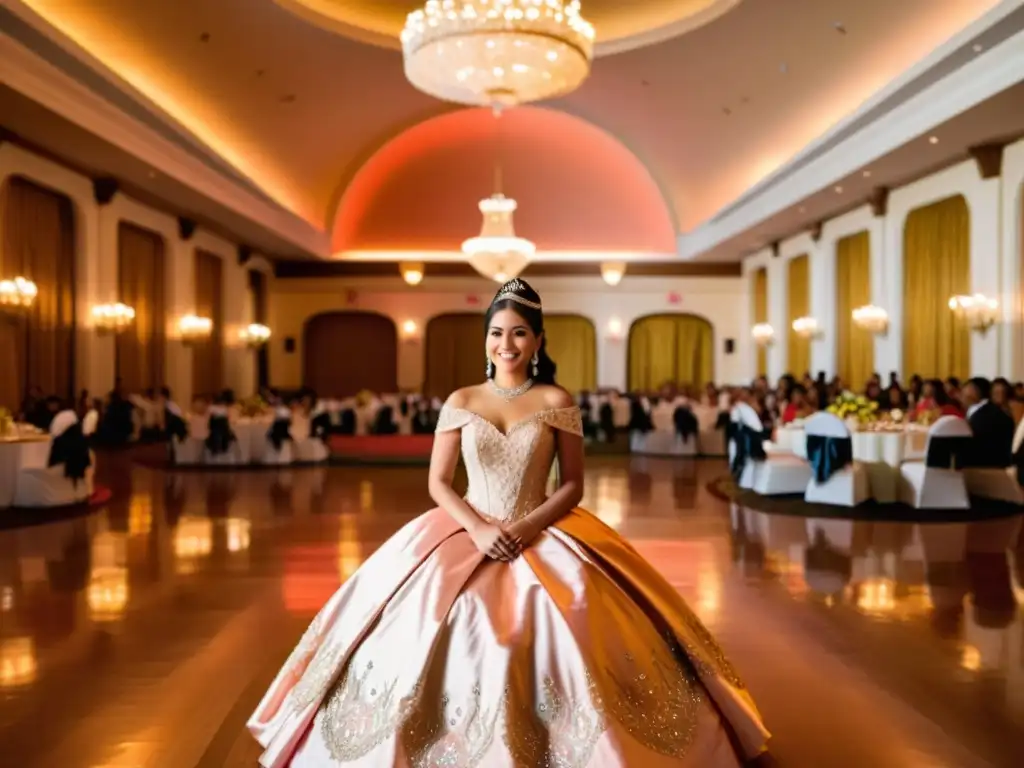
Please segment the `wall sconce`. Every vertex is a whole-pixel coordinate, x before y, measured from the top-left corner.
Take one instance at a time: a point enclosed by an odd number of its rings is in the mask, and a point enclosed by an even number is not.
[[[243,341],[249,348],[257,349],[265,345],[269,340],[271,336],[271,329],[267,326],[262,324],[254,323],[245,327],[240,334]]]
[[[34,282],[23,277],[19,276],[9,280],[0,280],[0,309],[11,314],[25,313],[33,304],[38,294],[38,288]]]
[[[205,318],[192,315],[187,315],[180,318],[178,324],[179,335],[182,342],[187,345],[195,344],[207,340],[212,336],[213,324],[211,318]]]
[[[793,331],[799,336],[806,339],[810,339],[818,335],[819,331],[818,321],[814,317],[806,316],[797,319],[793,321],[792,326]]]
[[[774,329],[769,323],[758,323],[753,326],[751,330],[751,334],[754,341],[758,346],[763,347],[770,345],[774,339]]]
[[[624,334],[624,327],[620,318],[613,317],[609,319],[607,326],[607,336],[610,340],[617,341],[621,341]]]
[[[626,264],[623,262],[606,262],[601,264],[601,272],[603,280],[610,286],[615,286],[620,283],[626,271]]]
[[[122,303],[112,303],[93,306],[92,312],[93,324],[100,335],[119,334],[131,326],[135,319],[136,314],[133,308]]]
[[[972,295],[960,295],[951,297],[949,301],[949,308],[960,318],[966,321],[971,329],[983,335],[994,325],[998,318],[998,301],[979,293]]]
[[[888,325],[888,314],[883,308],[873,305],[866,305],[855,308],[852,312],[852,318],[855,325],[860,328],[872,334],[882,334],[886,332]]]
[[[399,270],[404,280],[408,285],[413,286],[419,285],[422,281],[425,273],[424,268],[424,264],[419,262],[402,262],[399,266]]]
[[[407,341],[414,341],[418,338],[419,330],[417,323],[413,320],[409,319],[402,322],[401,329],[403,339]]]

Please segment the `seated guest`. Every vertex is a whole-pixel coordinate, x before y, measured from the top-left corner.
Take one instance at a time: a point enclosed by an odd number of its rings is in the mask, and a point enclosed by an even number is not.
[[[1017,420],[1013,410],[1013,403],[1014,397],[1012,388],[1008,380],[1002,377],[993,380],[992,385],[991,402],[1013,417],[1016,423]]]
[[[1012,417],[991,401],[992,385],[986,378],[976,377],[968,381],[962,392],[963,401],[967,407],[967,417],[973,433],[973,437],[969,461],[972,466],[988,468],[1004,468],[1012,464],[1012,449],[1015,427]]]
[[[807,391],[801,384],[795,384],[790,391],[790,399],[782,415],[782,424],[788,424],[798,419],[802,419],[807,417],[814,413],[814,409],[809,403],[807,397]]]
[[[945,416],[949,415],[963,417],[964,413],[959,404],[952,399],[942,381],[937,379],[933,379],[924,382],[921,395],[912,413],[912,420],[934,419],[940,416]]]
[[[907,397],[898,384],[891,385],[883,396],[882,410],[888,411],[897,410],[905,410],[907,407]]]

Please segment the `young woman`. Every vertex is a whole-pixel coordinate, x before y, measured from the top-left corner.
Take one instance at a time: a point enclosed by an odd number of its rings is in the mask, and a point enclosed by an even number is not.
[[[431,768],[435,766],[608,768],[735,767],[764,752],[768,736],[752,700],[714,639],[665,580],[611,529],[577,506],[582,496],[583,448],[580,414],[570,395],[554,384],[555,365],[545,352],[541,298],[522,280],[503,284],[486,314],[486,381],[453,393],[440,413],[429,474],[429,490],[438,507],[406,525],[365,562],[320,611],[248,723],[265,750],[260,763],[269,768],[346,766]],[[470,482],[462,498],[451,486],[460,450]],[[551,465],[557,456],[561,485],[549,497],[546,493]]]

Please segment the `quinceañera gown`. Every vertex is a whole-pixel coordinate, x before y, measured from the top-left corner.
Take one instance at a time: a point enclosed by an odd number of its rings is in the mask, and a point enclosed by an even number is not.
[[[380,768],[659,768],[739,766],[764,750],[768,735],[752,700],[718,645],[676,592],[625,540],[589,513],[576,508],[540,534],[512,563],[493,560],[478,552],[467,533],[443,510],[435,508],[408,524],[377,550],[325,605],[290,656],[247,725],[265,749],[260,763],[267,768],[349,766]],[[469,485],[466,501],[485,518],[509,523],[542,504],[556,448],[555,430],[583,433],[578,408],[545,410],[503,432],[475,413],[445,405],[437,431],[459,430]]]

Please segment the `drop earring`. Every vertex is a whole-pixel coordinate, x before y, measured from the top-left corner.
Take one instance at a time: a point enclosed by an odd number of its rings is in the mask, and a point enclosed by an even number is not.
[[[492,378],[493,372],[493,364],[492,360],[491,360],[488,355],[485,370],[486,376],[488,379]]]
[[[531,361],[532,365],[532,374],[535,379],[538,374],[539,355],[536,351],[533,356]]]

